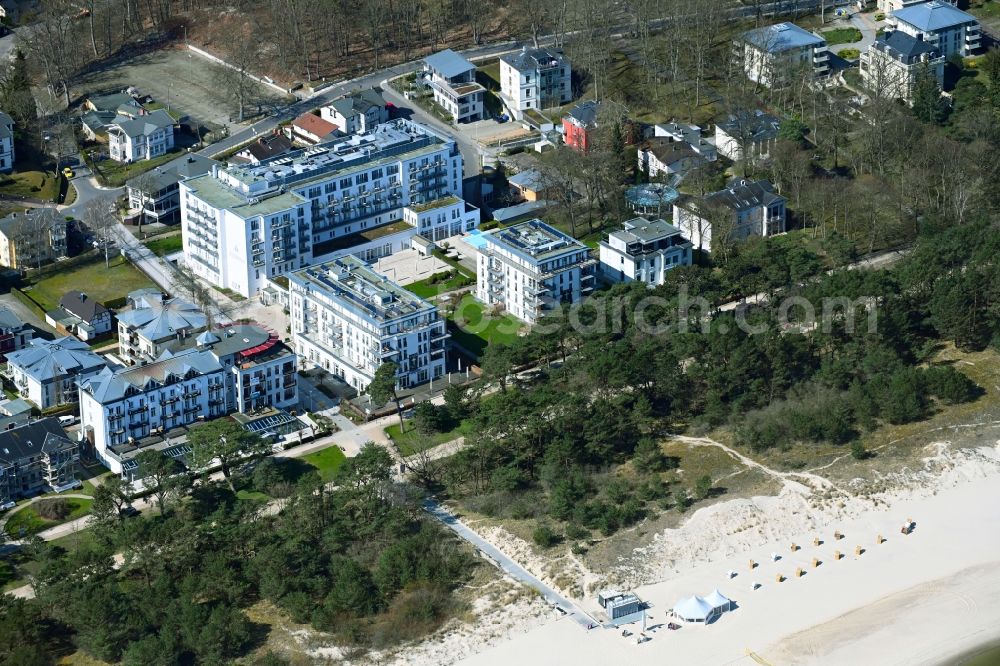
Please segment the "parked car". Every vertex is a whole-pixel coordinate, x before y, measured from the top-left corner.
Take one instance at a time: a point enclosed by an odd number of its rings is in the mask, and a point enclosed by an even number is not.
[[[140,511],[133,506],[129,505],[124,507],[120,511],[120,515],[127,518],[130,517],[135,517],[140,515]]]
[[[9,510],[15,507],[17,503],[13,501],[9,501],[2,504],[0,504],[0,510],[5,511]]]
[[[65,167],[62,171],[63,174],[66,179],[70,179],[74,177],[75,173],[72,168],[68,167]]]
[[[61,426],[66,427],[77,423],[79,417],[75,415],[64,415],[58,417],[59,422]]]

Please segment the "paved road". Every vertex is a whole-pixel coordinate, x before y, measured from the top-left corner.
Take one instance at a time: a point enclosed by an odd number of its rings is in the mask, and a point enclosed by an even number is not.
[[[489,557],[496,566],[512,577],[538,591],[548,604],[561,609],[584,629],[589,629],[600,625],[600,623],[570,600],[538,579],[463,523],[451,512],[433,500],[429,499],[424,502],[425,510],[467,542]]]

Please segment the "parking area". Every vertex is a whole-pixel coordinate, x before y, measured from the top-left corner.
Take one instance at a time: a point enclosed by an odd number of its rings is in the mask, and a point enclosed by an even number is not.
[[[425,256],[412,249],[407,249],[378,260],[373,267],[376,271],[385,275],[392,280],[404,286],[429,277],[435,273],[443,272],[449,270],[449,265],[433,256]]]
[[[139,55],[107,68],[88,74],[81,83],[80,89],[87,92],[104,93],[123,90],[131,86],[141,93],[151,95],[156,101],[169,106],[171,110],[186,115],[209,130],[230,124],[229,119],[237,114],[235,105],[224,98],[220,81],[223,68],[186,49],[180,47],[163,49]],[[263,107],[269,108],[279,101],[277,93],[263,86],[256,86],[256,93]],[[254,107],[246,111],[251,114],[257,111],[256,101]]]

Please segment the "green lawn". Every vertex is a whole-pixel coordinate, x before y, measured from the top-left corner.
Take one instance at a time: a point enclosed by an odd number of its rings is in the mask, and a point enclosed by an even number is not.
[[[489,343],[509,344],[514,341],[524,324],[514,316],[507,313],[497,316],[490,315],[484,306],[470,294],[466,294],[450,317],[452,338],[470,353],[481,356]]]
[[[822,37],[826,40],[828,46],[857,42],[862,40],[862,34],[859,29],[851,27],[845,28],[837,28],[821,32]]]
[[[135,268],[125,259],[119,255],[112,255],[109,268],[105,267],[103,255],[95,252],[91,260],[63,271],[48,272],[36,281],[30,277],[31,286],[23,289],[45,312],[56,308],[63,295],[71,289],[83,290],[92,298],[102,303],[111,300],[124,297],[133,290],[156,286],[146,275]]]
[[[408,456],[467,435],[471,431],[472,425],[470,421],[465,420],[452,430],[425,436],[418,432],[412,421],[404,421],[407,430],[401,432],[399,424],[390,425],[386,429],[386,433],[393,441],[403,456]]]
[[[13,514],[6,524],[5,528],[8,535],[12,538],[19,538],[40,532],[54,526],[77,519],[89,513],[92,500],[79,498],[65,498],[71,511],[64,520],[48,520],[39,516],[34,507],[30,506]]]
[[[156,237],[143,242],[144,245],[157,256],[163,256],[177,252],[182,251],[182,237],[180,233],[170,235],[165,235]]]
[[[177,149],[166,154],[149,160],[145,160],[128,164],[118,163],[111,160],[105,160],[97,164],[106,185],[110,187],[117,187],[122,185],[128,180],[140,174],[167,163],[182,155],[184,151]]]
[[[501,90],[500,75],[500,62],[497,60],[477,68],[476,79],[482,85],[492,90]]]
[[[50,172],[36,171],[25,171],[23,172],[15,172],[0,178],[0,193],[43,200],[47,202],[52,202],[59,189],[59,179]]]
[[[474,280],[455,271],[450,271],[450,277],[439,279],[433,276],[405,286],[405,289],[424,299],[429,299],[440,294],[473,284]]]
[[[316,468],[324,482],[328,483],[334,479],[337,471],[346,458],[344,454],[337,445],[333,445],[325,449],[304,456],[300,459]]]
[[[236,492],[237,499],[244,501],[249,501],[263,503],[270,501],[270,497],[266,494],[262,492],[253,490],[241,489]]]
[[[849,49],[844,49],[839,52],[838,55],[846,60],[857,60],[860,56],[860,50],[852,48],[847,48]]]

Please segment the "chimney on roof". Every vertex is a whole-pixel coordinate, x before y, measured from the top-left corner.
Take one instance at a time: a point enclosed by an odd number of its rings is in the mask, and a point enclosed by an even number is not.
[[[916,36],[917,41],[922,42],[924,41],[924,37],[923,33],[918,33]]]

